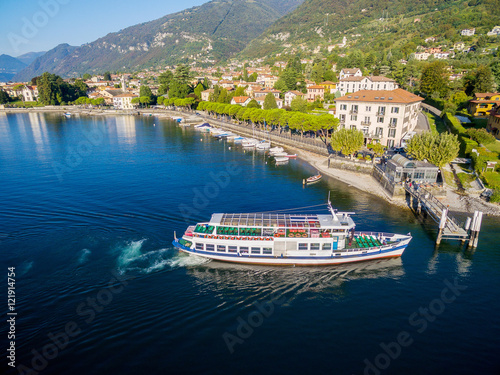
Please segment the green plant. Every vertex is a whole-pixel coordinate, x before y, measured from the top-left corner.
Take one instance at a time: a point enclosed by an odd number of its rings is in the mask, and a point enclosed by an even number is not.
[[[496,189],[495,189],[490,197],[490,199],[489,201],[493,203],[497,203],[500,202],[500,190]]]

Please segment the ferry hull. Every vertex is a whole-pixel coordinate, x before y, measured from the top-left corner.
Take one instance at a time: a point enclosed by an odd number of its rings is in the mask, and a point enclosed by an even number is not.
[[[244,264],[282,266],[328,266],[349,263],[366,261],[378,259],[400,257],[406,248],[412,237],[409,238],[392,245],[380,247],[379,249],[370,251],[365,253],[361,250],[352,254],[344,254],[337,252],[330,252],[328,256],[317,256],[313,257],[309,256],[274,256],[239,254],[222,254],[215,252],[201,251],[181,245],[177,240],[173,241],[173,245],[181,251],[187,253],[214,260],[219,261]]]

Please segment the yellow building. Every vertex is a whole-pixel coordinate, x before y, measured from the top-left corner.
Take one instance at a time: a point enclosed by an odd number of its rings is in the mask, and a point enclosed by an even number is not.
[[[474,99],[469,102],[469,112],[472,116],[477,117],[485,117],[489,116],[492,109],[496,106],[500,104],[500,93],[476,93]]]
[[[323,87],[325,89],[325,93],[331,93],[336,90],[336,86],[337,84],[333,82],[329,81],[325,81],[318,84],[318,85]]]
[[[500,139],[500,107],[498,107],[493,110],[492,110],[488,119],[487,127],[486,128],[490,133],[496,137],[494,138]]]

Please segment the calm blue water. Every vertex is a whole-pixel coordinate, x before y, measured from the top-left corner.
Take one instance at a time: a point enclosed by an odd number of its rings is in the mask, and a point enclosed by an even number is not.
[[[84,117],[67,119],[58,115],[28,114],[0,115],[0,271],[4,296],[2,307],[3,321],[7,319],[7,267],[16,267],[16,365],[26,367],[15,373],[68,374],[258,374],[492,374],[500,372],[500,247],[498,243],[499,218],[485,218],[477,251],[466,251],[457,242],[445,242],[435,250],[436,225],[339,182],[328,179],[304,189],[300,181],[316,171],[298,159],[277,168],[262,154],[243,150],[168,121],[150,117]],[[174,231],[181,233],[189,224],[208,219],[213,212],[255,212],[325,204],[329,189],[336,208],[356,212],[357,227],[376,231],[411,232],[414,238],[401,259],[325,268],[280,268],[228,265],[180,255],[171,247]],[[7,324],[1,323],[2,348],[7,346]],[[9,369],[2,354],[2,372]],[[312,211],[326,213],[323,206]]]

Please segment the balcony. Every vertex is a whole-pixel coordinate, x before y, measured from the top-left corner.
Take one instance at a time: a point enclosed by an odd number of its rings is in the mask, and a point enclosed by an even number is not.
[[[388,124],[389,128],[396,128],[397,127],[397,123],[390,123]]]
[[[381,117],[386,115],[385,112],[386,111],[378,111],[376,114],[376,115]]]
[[[358,114],[358,110],[356,108],[355,110],[351,110],[350,109],[349,114],[354,114],[354,115]]]
[[[371,121],[361,121],[361,125],[369,126],[371,125]]]

